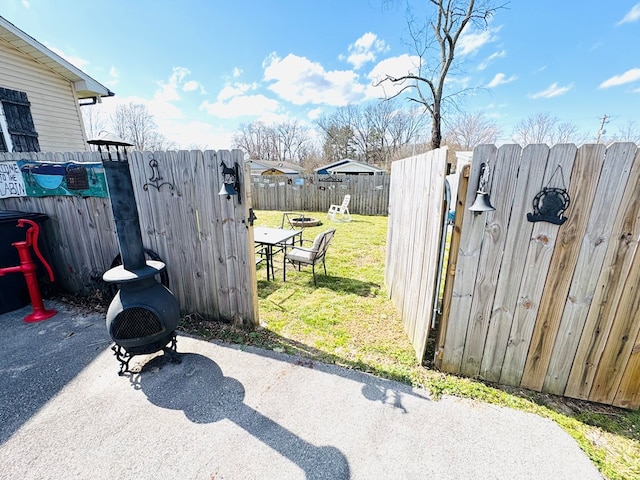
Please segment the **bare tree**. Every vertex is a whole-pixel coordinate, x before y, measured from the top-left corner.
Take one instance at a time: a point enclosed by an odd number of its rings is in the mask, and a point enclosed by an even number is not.
[[[573,124],[569,122],[560,122],[558,118],[552,116],[548,113],[540,113],[528,117],[516,124],[512,137],[513,141],[521,145],[546,143],[550,145],[561,143],[571,143],[580,144],[584,143],[586,136]]]
[[[640,145],[640,128],[636,122],[632,120],[630,120],[623,126],[618,129],[617,133],[613,136],[612,141],[615,142],[631,142]]]
[[[81,108],[82,117],[87,138],[88,139],[96,138],[100,132],[106,130],[107,126],[107,119],[99,105],[88,105]]]
[[[443,103],[447,101],[454,102],[454,97],[465,91],[445,92],[446,81],[452,68],[458,43],[463,32],[469,23],[483,29],[488,28],[488,21],[501,6],[495,6],[494,0],[427,0],[436,10],[430,19],[421,24],[410,17],[408,21],[409,32],[418,61],[414,71],[400,76],[388,75],[376,84],[381,85],[388,81],[401,88],[391,98],[407,93],[410,101],[416,102],[424,107],[431,117],[431,145],[433,149],[440,147],[442,138],[442,115]]]
[[[235,148],[239,148],[248,153],[251,159],[268,159],[270,155],[268,154],[269,144],[267,138],[270,134],[266,126],[261,122],[257,121],[247,124],[241,124],[238,131],[233,135],[233,144]]]
[[[416,140],[424,125],[424,116],[414,110],[400,109],[397,102],[392,100],[384,102],[374,102],[363,105],[349,105],[336,109],[332,114],[321,117],[315,122],[323,139],[324,153],[327,160],[333,161],[348,157],[369,163],[373,163],[385,167],[401,147]]]
[[[345,158],[358,158],[355,146],[354,133],[350,124],[346,124],[340,123],[336,117],[323,116],[315,121],[323,139],[323,155],[326,160],[330,162],[336,161]]]
[[[474,114],[466,113],[462,113],[453,118],[450,122],[447,122],[444,138],[445,143],[453,148],[464,150],[471,150],[476,146],[481,144],[496,143],[501,134],[501,130],[495,122],[487,118],[482,112]]]
[[[299,124],[297,120],[292,120],[273,125],[265,125],[262,121],[257,121],[247,124],[241,124],[239,129],[233,136],[234,147],[242,149],[249,154],[250,158],[277,161],[289,161],[298,162],[305,153],[305,145],[310,142],[308,128]]]
[[[167,140],[158,130],[152,114],[148,110],[146,105],[130,103],[117,106],[114,114],[111,118],[112,128],[119,137],[133,144],[135,149],[140,151],[149,150],[162,150],[168,148],[172,143]]]
[[[309,131],[308,127],[302,125],[296,120],[278,123],[274,128],[278,141],[279,159],[285,161],[300,161],[304,153],[304,146],[310,142]]]

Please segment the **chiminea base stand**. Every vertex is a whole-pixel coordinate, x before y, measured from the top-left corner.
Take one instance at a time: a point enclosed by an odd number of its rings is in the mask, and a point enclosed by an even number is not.
[[[122,376],[128,373],[133,373],[130,369],[129,364],[133,357],[136,356],[154,353],[160,350],[167,356],[170,363],[179,364],[182,362],[181,356],[177,351],[177,340],[176,333],[172,332],[171,339],[169,344],[159,349],[155,349],[153,352],[147,353],[139,352],[141,353],[132,353],[120,345],[114,344],[111,348],[116,358],[120,363],[120,368],[118,375]]]

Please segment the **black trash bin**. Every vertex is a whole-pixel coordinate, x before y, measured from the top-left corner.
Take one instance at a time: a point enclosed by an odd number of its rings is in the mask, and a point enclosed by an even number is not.
[[[26,219],[34,221],[40,225],[49,218],[46,214],[15,211],[0,211],[0,268],[20,265],[18,251],[11,243],[25,240],[28,227],[17,227],[18,219]],[[0,277],[0,314],[12,311],[30,304],[29,294],[24,275],[20,273],[11,273]],[[39,269],[37,278],[41,278],[40,269],[43,269],[34,252],[33,258]],[[43,249],[42,228],[40,232],[39,245],[41,252],[47,252]]]

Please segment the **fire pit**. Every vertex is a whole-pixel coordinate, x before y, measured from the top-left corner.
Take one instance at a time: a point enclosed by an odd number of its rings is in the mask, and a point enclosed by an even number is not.
[[[171,291],[157,281],[155,277],[165,269],[165,264],[157,260],[145,260],[145,250],[143,246],[138,214],[127,156],[118,151],[118,147],[124,147],[131,144],[108,135],[88,142],[97,145],[102,157],[123,265],[115,266],[104,273],[103,278],[106,282],[121,286],[109,307],[106,317],[106,324],[108,332],[115,344],[112,349],[121,366],[119,375],[129,372],[129,362],[133,356],[153,353],[162,350],[169,356],[172,361],[179,362],[176,350],[176,330],[180,316],[179,303]],[[109,146],[115,147],[115,158],[112,158]],[[100,146],[106,146],[106,152],[102,152]]]
[[[312,217],[301,216],[303,217],[297,217],[291,218],[289,222],[292,226],[301,227],[311,227],[320,225],[323,223],[319,219]]]

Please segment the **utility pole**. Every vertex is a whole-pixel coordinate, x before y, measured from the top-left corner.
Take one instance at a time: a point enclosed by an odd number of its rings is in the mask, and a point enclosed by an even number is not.
[[[604,128],[605,124],[608,123],[610,117],[609,116],[605,114],[601,119],[601,123],[600,128],[597,133],[596,142],[598,144],[600,143],[600,139],[603,134],[607,132]]]

